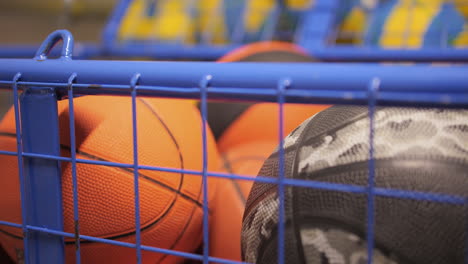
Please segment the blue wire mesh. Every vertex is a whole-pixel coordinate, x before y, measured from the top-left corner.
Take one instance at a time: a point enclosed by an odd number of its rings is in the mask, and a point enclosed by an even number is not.
[[[48,234],[55,237],[75,239],[76,249],[76,263],[81,263],[80,252],[80,241],[85,240],[136,249],[135,262],[140,264],[142,251],[148,251],[174,255],[203,262],[234,263],[238,262],[210,256],[208,224],[208,176],[230,179],[253,180],[249,176],[210,172],[207,168],[207,125],[202,125],[203,159],[202,171],[197,171],[138,164],[136,97],[141,96],[189,98],[200,98],[202,120],[206,122],[209,109],[207,105],[208,98],[266,101],[279,103],[279,131],[280,175],[277,180],[260,175],[253,181],[277,184],[280,200],[278,233],[280,238],[284,236],[284,194],[286,185],[364,194],[368,196],[367,205],[368,210],[367,221],[368,263],[372,263],[373,249],[374,198],[378,196],[392,197],[462,205],[468,206],[468,197],[374,187],[374,158],[369,159],[369,172],[368,186],[360,186],[285,178],[284,171],[283,126],[284,106],[286,102],[353,104],[368,105],[370,120],[370,156],[374,157],[374,114],[376,105],[397,105],[468,108],[468,82],[465,77],[468,68],[464,66],[438,67],[425,65],[403,66],[383,66],[375,64],[365,65],[357,64],[328,66],[324,64],[298,66],[274,64],[256,66],[255,72],[245,64],[220,66],[212,63],[126,62],[101,61],[97,62],[74,61],[64,56],[56,60],[0,60],[0,88],[13,90],[16,125],[16,135],[18,150],[15,152],[0,150],[1,155],[17,156],[18,160],[22,199],[22,216],[31,214],[24,198],[24,187],[29,182],[25,178],[23,159],[27,158],[72,163],[72,168],[75,233],[68,233],[48,225],[34,225],[25,220],[20,224],[0,220],[0,225],[23,229],[25,259],[26,263],[38,263],[39,256],[53,263],[62,263],[62,259],[57,259],[52,248],[42,251],[30,247],[44,242],[43,238],[32,236],[28,234]],[[141,244],[138,170],[153,170],[197,175],[203,178],[203,235],[204,245],[202,255],[148,246]],[[136,236],[135,244],[80,234],[78,211],[78,188],[76,170],[77,164],[86,164],[133,169],[134,181]],[[74,97],[86,94],[101,94],[130,96],[132,100],[133,144],[133,163],[122,163],[76,158]],[[20,102],[20,90],[25,97],[27,90],[44,90],[48,93],[68,97],[70,120],[71,157],[65,157],[47,153],[31,153],[24,150],[24,138],[29,137],[33,131],[26,131],[21,127]],[[278,263],[284,263],[284,239],[278,239],[279,256]],[[325,78],[319,81],[309,78],[310,74],[318,74]],[[53,145],[57,138],[40,138]],[[38,127],[43,126],[44,119],[33,124]],[[59,32],[64,40],[68,32]],[[38,169],[29,164],[28,171]],[[56,115],[50,115],[50,121],[57,119]],[[60,202],[62,197],[54,197],[55,202]],[[61,212],[56,212],[54,217],[62,217]],[[429,71],[433,79],[425,79]],[[44,193],[33,193],[37,198]],[[35,212],[45,208],[33,208]],[[342,73],[358,69],[354,72]],[[51,43],[52,36],[47,43]]]

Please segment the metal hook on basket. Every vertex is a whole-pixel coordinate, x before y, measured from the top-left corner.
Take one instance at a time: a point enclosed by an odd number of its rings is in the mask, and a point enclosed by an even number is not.
[[[48,55],[53,47],[61,40],[63,41],[63,46],[61,52],[61,59],[71,59],[72,57],[74,41],[72,34],[67,30],[56,30],[49,35],[44,41],[39,48],[35,55],[34,59],[42,61],[42,60],[46,60]]]

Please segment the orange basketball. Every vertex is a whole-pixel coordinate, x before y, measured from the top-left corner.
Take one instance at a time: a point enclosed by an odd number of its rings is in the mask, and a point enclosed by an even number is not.
[[[208,102],[208,120],[218,141],[218,147],[224,162],[224,169],[231,173],[244,176],[256,177],[264,162],[278,145],[279,139],[278,130],[279,120],[278,116],[279,110],[277,103],[238,103]],[[244,211],[245,203],[253,183],[251,180],[237,180],[227,179],[222,181],[217,190],[217,195],[213,203],[213,210],[210,228],[211,244],[210,248],[212,256],[241,261],[240,237],[242,218]],[[304,50],[295,44],[280,42],[260,42],[244,46],[223,57],[218,61],[224,63],[237,61],[250,62],[260,61],[265,62],[314,62],[313,58],[309,57]],[[313,105],[285,104],[284,109],[284,137],[310,116],[328,107],[324,105]]]
[[[260,103],[251,106],[231,124],[218,141],[218,146],[224,161],[224,167],[228,172],[238,175],[256,177],[264,162],[276,148],[279,142],[278,127],[278,105],[269,103]],[[213,211],[211,229],[211,240],[221,242],[212,244],[211,250],[215,256],[236,260],[240,260],[240,233],[245,204],[254,181],[246,180],[223,180],[218,189],[219,196],[213,203]],[[316,113],[329,107],[324,105],[302,105],[286,104],[284,108],[284,137],[291,132],[305,120]]]
[[[140,170],[139,187],[140,201],[141,236],[143,245],[189,252],[194,252],[202,242],[202,176],[179,173],[172,173],[153,170]],[[195,106],[187,101],[170,99],[137,98],[138,164],[143,165],[202,171],[202,150],[201,117]],[[80,234],[126,242],[135,243],[134,186],[134,170],[115,167],[93,165],[78,163],[77,167]],[[77,155],[78,159],[97,160],[133,164],[133,145],[131,99],[127,97],[101,96],[85,96],[74,99]],[[0,219],[21,224],[21,210],[19,192],[19,181],[16,157],[0,155],[0,164],[2,175],[0,182]],[[134,263],[136,259],[136,249],[121,247],[87,241],[81,241],[81,263]],[[66,232],[74,233],[71,162],[62,162],[62,185],[64,220],[64,228]],[[14,112],[10,110],[0,124],[0,150],[16,151]],[[12,259],[17,259],[16,252],[22,248],[22,230],[3,226],[0,233],[0,242]],[[69,119],[68,100],[58,102],[60,129],[61,155],[70,157]],[[142,250],[142,263],[179,263],[184,260],[179,257],[164,255]],[[212,134],[208,131],[208,169],[212,170],[219,167],[219,159]],[[74,239],[65,238],[66,263],[74,263],[75,257]],[[209,179],[209,200],[216,189],[214,180]]]
[[[275,103],[259,103],[251,106],[244,111],[224,132],[218,141],[218,148],[222,154],[239,145],[255,143],[259,141],[266,141],[273,142],[275,147],[279,144],[279,105]],[[304,121],[311,116],[329,107],[328,105],[285,104],[283,109],[284,113],[283,120],[283,136],[285,137]]]

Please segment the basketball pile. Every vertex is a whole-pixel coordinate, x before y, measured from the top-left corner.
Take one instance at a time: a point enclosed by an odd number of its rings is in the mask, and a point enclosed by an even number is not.
[[[244,180],[209,177],[208,188],[210,256],[231,260],[255,263],[276,263],[278,256],[278,224],[279,198],[276,185],[252,181],[255,176],[278,178],[279,158],[278,105],[274,103],[232,103],[209,101],[207,127],[208,171],[228,173],[252,178]],[[377,188],[468,197],[468,111],[440,109],[381,107],[375,111],[375,184]],[[284,130],[285,174],[286,178],[366,188],[368,183],[369,141],[369,115],[366,107],[284,104]],[[286,186],[285,198],[285,263],[351,263],[367,263],[367,194],[312,188]],[[384,264],[464,263],[468,237],[468,205],[456,205],[420,199],[406,199],[380,195],[375,198],[375,215],[373,263]],[[199,254],[202,247],[203,188],[201,176],[182,172],[175,173],[162,170],[139,170],[140,216],[142,245]],[[137,98],[138,161],[142,165],[197,171],[202,171],[202,118],[196,105],[188,100]],[[95,165],[78,162],[77,167],[80,234],[135,244],[134,169],[109,165]],[[133,164],[133,136],[130,98],[113,96],[84,96],[74,99],[77,159],[112,163]],[[357,0],[347,2],[340,17],[343,29],[362,33],[361,20],[371,24],[367,38],[379,45],[392,47],[402,45],[402,39],[394,38],[385,27],[392,28],[391,18],[404,16],[405,1],[384,1],[376,16],[367,17],[362,5],[353,5]],[[314,63],[314,59],[298,46],[280,42],[264,42],[245,46],[220,59],[220,63],[237,62],[277,62]],[[0,155],[0,220],[17,223],[22,222],[17,157]],[[81,263],[134,263],[136,259],[135,249],[83,240],[81,244]],[[61,162],[64,232],[75,232],[71,162]],[[23,230],[1,225],[0,230],[0,244],[16,263],[23,262]],[[71,157],[68,100],[58,102],[61,156]],[[12,108],[0,123],[0,150],[17,151],[14,113]],[[142,263],[182,263],[187,260],[179,257],[142,250]],[[432,45],[434,40],[424,36],[439,19],[423,28],[417,24],[419,35],[406,41],[413,47]],[[442,8],[439,1],[429,1],[431,14],[438,17],[453,14],[455,6]],[[66,263],[75,263],[74,239],[65,238]],[[451,30],[450,44],[457,45],[464,42],[464,30]],[[416,14],[425,14],[428,10],[416,4]],[[459,29],[457,23],[452,23],[453,28]],[[176,4],[167,0],[166,5]]]

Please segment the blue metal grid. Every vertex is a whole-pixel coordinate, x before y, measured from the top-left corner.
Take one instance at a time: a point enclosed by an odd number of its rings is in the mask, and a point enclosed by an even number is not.
[[[80,239],[136,249],[135,262],[141,264],[141,254],[143,250],[179,256],[204,262],[238,263],[234,261],[211,257],[208,250],[209,241],[208,224],[207,177],[238,179],[277,184],[280,199],[278,232],[280,237],[284,237],[284,186],[296,186],[365,194],[368,198],[368,229],[367,236],[369,256],[373,256],[374,197],[379,196],[394,197],[468,206],[468,197],[374,187],[374,158],[369,161],[369,186],[360,186],[284,178],[283,123],[283,106],[286,102],[348,104],[368,105],[370,116],[370,156],[373,157],[374,113],[376,105],[390,105],[468,108],[468,65],[457,65],[442,67],[423,65],[336,64],[251,64],[247,63],[223,64],[192,62],[152,62],[80,61],[72,60],[73,39],[68,31],[58,31],[51,34],[43,44],[34,59],[0,59],[0,88],[13,90],[16,124],[17,152],[0,151],[1,155],[17,156],[21,187],[23,224],[0,221],[0,225],[21,228],[24,233],[25,263],[63,263],[63,241],[65,237],[74,238],[77,248],[76,263],[80,263]],[[208,97],[213,98],[277,102],[279,106],[279,130],[280,176],[276,179],[260,176],[254,179],[247,176],[211,172],[207,170],[207,144],[206,125],[202,126],[203,156],[203,169],[199,171],[140,165],[138,162],[136,96],[172,97],[177,98],[200,98],[202,119],[206,122]],[[203,230],[204,246],[202,255],[141,245],[138,186],[138,170],[152,170],[183,173],[202,176],[203,182]],[[79,231],[76,167],[79,163],[134,169],[136,243],[129,243],[83,235]],[[132,100],[133,140],[133,164],[80,159],[76,157],[73,98],[84,94],[100,94],[130,96]],[[50,204],[60,205],[61,201],[60,189],[60,172],[57,167],[60,161],[71,162],[72,166],[75,233],[63,232],[61,206],[50,208]],[[70,120],[71,157],[61,157],[57,151],[58,135],[56,101],[68,96]],[[61,58],[53,60],[47,59],[47,54],[58,40],[64,40]],[[284,239],[278,239],[279,250],[278,263],[284,263]]]

